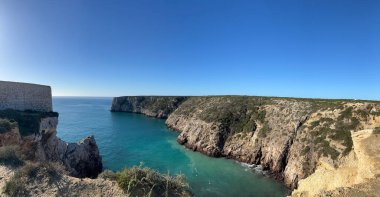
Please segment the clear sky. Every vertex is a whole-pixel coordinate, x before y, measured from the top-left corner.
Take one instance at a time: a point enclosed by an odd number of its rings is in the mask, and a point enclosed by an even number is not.
[[[136,0],[132,1],[120,0],[62,0],[28,1],[0,0],[0,80],[29,82],[50,85],[53,90],[53,95],[82,96],[161,95],[205,95],[228,94],[305,97],[373,99],[380,100],[380,0],[278,0],[246,1],[228,0]]]

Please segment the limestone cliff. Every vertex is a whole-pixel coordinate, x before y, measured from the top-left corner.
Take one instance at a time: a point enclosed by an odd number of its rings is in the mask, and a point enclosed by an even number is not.
[[[112,104],[111,111],[116,112],[129,112],[140,113],[144,114],[148,116],[160,118],[167,118],[169,114],[173,112],[187,97],[180,97],[164,96],[160,97],[150,96],[126,96],[124,97],[118,97],[114,98]]]
[[[15,145],[19,145],[27,160],[42,162],[46,161],[63,163],[71,176],[78,177],[86,177],[95,178],[102,170],[102,162],[97,145],[93,136],[90,136],[77,143],[68,143],[59,139],[56,135],[56,130],[58,122],[58,115],[54,114],[51,116],[43,116],[43,118],[31,118],[38,112],[32,112],[12,111],[13,117],[20,117],[16,127],[9,131],[0,134],[0,146]],[[20,122],[25,119],[31,120],[28,128],[21,128],[24,130],[33,130],[38,128],[35,132],[25,132],[20,134],[19,129],[19,125],[24,125]],[[9,113],[11,110],[7,110]]]
[[[305,179],[300,181],[298,189],[292,192],[292,196],[376,196],[380,191],[380,156],[379,158],[380,145],[379,140],[380,134],[373,134],[373,129],[367,129],[354,132],[351,133],[353,141],[353,149],[348,156],[341,160],[336,166],[332,166],[331,163],[322,158],[318,162],[317,167],[314,173]]]
[[[178,142],[193,150],[202,152],[211,156],[221,156],[252,164],[260,164],[275,177],[281,180],[291,188],[297,188],[299,180],[306,178],[315,171],[318,161],[324,159],[335,166],[352,152],[353,144],[350,132],[354,132],[363,129],[372,129],[380,126],[380,103],[368,101],[308,99],[233,96],[232,96],[217,96],[213,97],[190,97],[180,104],[168,117],[166,121],[167,126],[179,132]],[[139,109],[139,102],[129,105]],[[165,104],[162,108],[158,109],[165,112]],[[129,111],[135,111],[133,107]]]

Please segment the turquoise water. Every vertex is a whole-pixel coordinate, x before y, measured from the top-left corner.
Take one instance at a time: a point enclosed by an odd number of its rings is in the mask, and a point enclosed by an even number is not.
[[[89,135],[94,135],[100,150],[103,160],[104,167],[113,170],[119,170],[126,166],[139,165],[140,162],[144,162],[146,166],[157,170],[163,173],[169,172],[171,174],[182,173],[187,177],[193,193],[197,196],[286,196],[286,190],[281,184],[270,179],[234,161],[221,158],[212,158],[185,148],[176,142],[177,133],[173,132],[166,128],[164,120],[150,118],[140,114],[122,113],[113,113],[109,111],[112,100],[111,98],[71,98],[55,97],[53,99],[54,111],[59,112],[58,136],[64,140],[72,142],[77,141]]]

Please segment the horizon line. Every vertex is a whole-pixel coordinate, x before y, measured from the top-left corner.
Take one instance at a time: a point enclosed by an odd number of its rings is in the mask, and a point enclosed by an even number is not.
[[[179,96],[188,97],[216,97],[221,96],[219,97],[226,96],[237,96],[256,97],[276,98],[298,99],[305,99],[324,100],[347,100],[366,101],[371,101],[380,102],[380,100],[372,99],[374,100],[369,99],[365,99],[345,98],[331,98],[333,97],[328,98],[314,97],[300,97],[280,96],[272,96],[252,95],[243,95],[229,94],[221,95],[223,94],[218,94],[216,95],[134,95],[114,96],[72,96],[52,95],[52,97],[71,98],[107,98],[126,97],[136,97],[140,96],[142,97],[146,96],[146,97],[150,96],[155,97],[181,97]]]

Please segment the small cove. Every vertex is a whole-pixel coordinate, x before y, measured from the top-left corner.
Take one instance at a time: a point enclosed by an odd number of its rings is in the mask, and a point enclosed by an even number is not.
[[[286,196],[286,189],[282,184],[275,181],[252,170],[246,166],[232,160],[228,160],[223,158],[212,158],[185,148],[176,142],[177,133],[169,130],[165,125],[165,120],[150,118],[140,114],[124,113],[113,113],[109,111],[112,102],[112,98],[89,98],[67,97],[53,97],[53,103],[54,111],[59,112],[58,136],[64,140],[72,142],[77,141],[89,135],[94,135],[100,150],[103,160],[104,168],[116,171],[126,167],[137,165],[143,162],[145,166],[149,167],[164,173],[176,174],[181,173],[185,175],[191,187],[193,193],[197,196]]]

